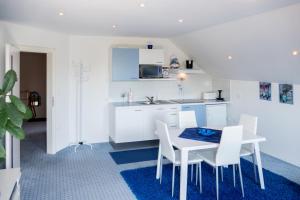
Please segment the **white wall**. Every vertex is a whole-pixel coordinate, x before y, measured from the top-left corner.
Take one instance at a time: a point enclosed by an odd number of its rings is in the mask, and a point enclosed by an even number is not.
[[[143,47],[149,40],[153,43],[155,47],[164,48],[166,61],[167,65],[171,55],[175,54],[182,63],[188,57],[171,42],[167,39],[149,38],[123,37],[95,37],[71,36],[70,45],[71,62],[79,63],[82,62],[86,69],[90,69],[88,81],[84,83],[83,90],[83,120],[84,139],[89,142],[108,142],[108,103],[111,101],[122,101],[120,94],[127,91],[131,88],[134,95],[134,100],[144,100],[146,95],[151,96],[157,96],[162,99],[178,98],[177,81],[159,81],[111,82],[110,77],[111,47],[117,45]],[[200,97],[202,91],[206,91],[211,90],[211,78],[207,75],[194,76],[193,74],[184,84],[185,90],[185,97],[192,98]],[[75,110],[76,106],[74,100],[70,105],[70,133],[76,133],[75,124]],[[72,65],[69,70],[72,75],[70,99],[75,99],[76,94],[75,73],[75,69]],[[74,142],[76,137],[71,138]]]
[[[53,81],[54,89],[54,95],[55,103],[54,107],[55,119],[55,139],[54,146],[57,151],[65,147],[69,144],[69,128],[68,124],[69,120],[69,115],[68,111],[69,99],[68,91],[69,77],[69,39],[68,35],[58,33],[35,28],[0,21],[0,27],[2,27],[4,31],[5,38],[5,42],[16,45],[23,45],[39,47],[44,47],[54,49],[54,77]],[[1,66],[1,73],[4,69],[4,66]],[[0,43],[0,49],[1,47],[1,41]]]
[[[300,125],[299,121],[300,111],[300,85],[294,85],[294,105],[291,105],[279,103],[279,98],[278,83],[272,83],[272,101],[264,101],[259,99],[259,82],[255,81],[244,81],[232,80],[230,83],[230,96],[231,102],[229,111],[231,123],[237,123],[241,113],[246,113],[258,116],[258,134],[266,137],[267,141],[261,144],[261,150],[266,153],[298,166],[300,167],[300,157],[298,156],[300,151]]]
[[[222,97],[229,101],[230,99],[230,80],[226,79],[219,78],[215,77],[213,77],[212,80],[212,90],[218,92],[218,90],[222,90]]]
[[[0,83],[2,83],[3,79],[4,72],[5,68],[5,44],[4,27],[2,26],[0,26]]]
[[[296,49],[300,50],[300,28],[299,24],[300,14],[300,4],[296,4],[289,6],[274,10],[257,15],[233,21],[172,38],[173,42],[190,56],[197,60],[201,67],[213,76],[229,79],[248,80],[267,80],[277,82],[287,81],[300,84],[300,56],[292,56],[292,51]],[[234,58],[231,60],[226,59],[230,54]]]

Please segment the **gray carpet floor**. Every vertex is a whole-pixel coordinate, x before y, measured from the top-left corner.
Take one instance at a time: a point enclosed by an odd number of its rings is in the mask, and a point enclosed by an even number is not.
[[[21,185],[21,200],[75,200],[79,199],[90,200],[125,200],[136,199],[130,190],[126,183],[120,175],[120,171],[136,168],[151,166],[155,165],[156,161],[150,161],[120,165],[116,165],[110,156],[108,152],[114,151],[108,143],[94,144],[92,150],[86,146],[81,146],[75,154],[74,147],[69,147],[59,152],[55,155],[46,155],[46,135],[39,123],[39,131],[35,128],[28,127],[27,131],[35,130],[35,134],[28,134],[25,140],[21,142],[21,164],[22,176],[20,181]],[[264,167],[276,173],[284,176],[291,180],[300,184],[300,168],[289,164],[267,155],[263,154],[262,157]]]

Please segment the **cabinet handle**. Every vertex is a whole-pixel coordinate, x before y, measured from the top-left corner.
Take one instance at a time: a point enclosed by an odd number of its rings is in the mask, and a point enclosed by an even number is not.
[[[176,110],[177,110],[177,108],[171,108],[169,109]]]
[[[143,110],[134,110],[137,112],[138,112]]]
[[[178,115],[175,113],[171,113],[173,114],[169,114],[172,115]]]
[[[164,108],[159,108],[156,110],[164,110]]]
[[[177,128],[177,126],[175,125],[170,125],[170,127]]]

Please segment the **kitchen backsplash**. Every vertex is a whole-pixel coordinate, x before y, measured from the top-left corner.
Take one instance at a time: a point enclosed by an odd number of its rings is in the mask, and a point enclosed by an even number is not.
[[[145,100],[145,96],[153,96],[156,98],[164,100],[181,98],[179,94],[178,84],[181,83],[178,81],[122,81],[118,82],[110,82],[110,88],[109,93],[110,101],[113,102],[123,101],[122,94],[127,93],[131,88],[133,95],[133,101]],[[184,99],[195,98],[201,98],[203,92],[212,91],[212,81],[211,77],[205,74],[188,75],[188,79],[183,82],[184,94]],[[124,99],[127,100],[127,98]]]

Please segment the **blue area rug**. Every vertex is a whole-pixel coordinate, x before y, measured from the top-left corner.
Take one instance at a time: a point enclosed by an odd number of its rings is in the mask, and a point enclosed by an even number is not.
[[[154,160],[157,160],[158,154],[158,148],[145,148],[147,149],[128,150],[126,151],[110,152],[111,157],[112,157],[116,164],[124,164],[138,162]]]
[[[175,193],[173,198],[171,196],[171,190],[172,164],[164,165],[162,184],[160,185],[159,181],[155,179],[156,171],[156,167],[150,167],[131,170],[122,171],[121,174],[135,195],[137,199],[142,200],[165,199],[163,200],[171,199],[179,199],[179,170],[176,170]],[[266,189],[261,191],[259,183],[255,183],[252,163],[242,159],[242,165],[245,195],[245,200],[295,200],[300,199],[300,186],[283,177],[264,169],[264,174]],[[200,194],[199,189],[195,184],[195,182],[191,183],[189,177],[188,182],[188,195],[187,199],[191,200],[202,199],[216,199],[215,184],[215,175],[211,167],[204,163],[202,165],[203,193]],[[233,199],[243,199],[240,186],[238,172],[236,174],[237,185],[234,189],[233,184],[232,167],[224,168],[224,181],[220,182],[220,199],[232,200]]]

